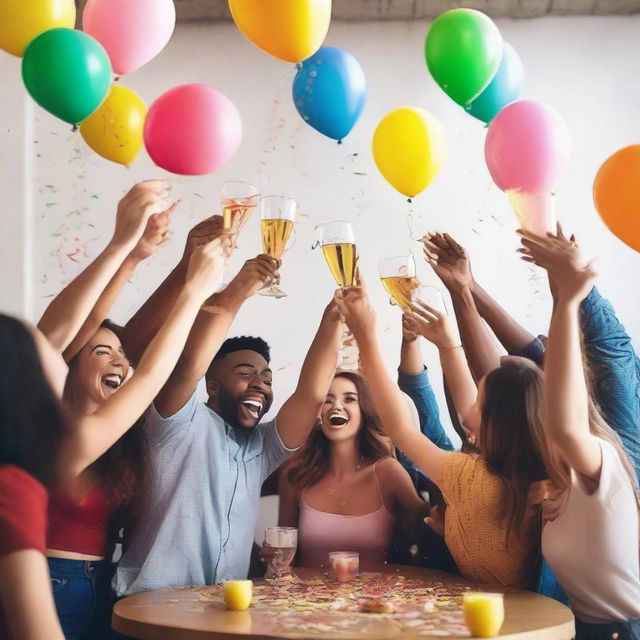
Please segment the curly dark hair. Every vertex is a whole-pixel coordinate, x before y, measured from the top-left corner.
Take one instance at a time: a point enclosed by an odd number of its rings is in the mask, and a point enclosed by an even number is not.
[[[67,415],[46,378],[33,335],[23,322],[10,316],[0,314],[0,352],[2,356],[2,372],[0,376],[0,464],[11,464],[20,467],[48,487],[52,487],[57,479],[58,456],[68,428]]]
[[[331,445],[329,440],[322,431],[319,419],[304,445],[295,453],[288,464],[287,475],[289,482],[300,490],[310,487],[320,481],[327,473],[330,465]],[[374,461],[389,456],[391,452],[388,446],[382,439],[383,434],[378,416],[374,410],[370,387],[366,379],[356,372],[350,371],[338,371],[334,377],[342,377],[352,381],[356,387],[358,395],[358,401],[362,415],[362,424],[358,434],[357,445],[360,456],[365,460]]]
[[[260,354],[269,364],[270,360],[270,348],[267,342],[263,339],[259,337],[249,336],[240,336],[229,338],[225,340],[216,354],[213,359],[214,362],[231,353],[243,350],[249,350]]]

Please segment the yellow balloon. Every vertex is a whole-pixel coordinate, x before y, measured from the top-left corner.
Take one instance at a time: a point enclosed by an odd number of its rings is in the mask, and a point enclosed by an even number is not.
[[[108,96],[98,109],[80,124],[80,131],[84,140],[96,153],[109,160],[128,166],[134,161],[143,144],[143,131],[147,108],[141,98],[132,90],[123,86],[113,85]]]
[[[60,27],[74,28],[76,17],[75,0],[0,0],[0,47],[9,53],[19,57],[23,55],[24,50],[31,40],[45,31],[53,28]]]
[[[321,46],[328,31],[331,15],[331,0],[229,0],[229,5],[232,16],[240,31],[257,46],[273,56],[288,62],[299,62],[314,54]]]
[[[439,171],[446,157],[447,143],[445,132],[437,119],[424,109],[417,107],[402,107],[389,112],[378,124],[373,137],[373,153],[376,164],[379,170],[389,183],[401,193],[409,197],[413,197],[425,189],[433,180]]]

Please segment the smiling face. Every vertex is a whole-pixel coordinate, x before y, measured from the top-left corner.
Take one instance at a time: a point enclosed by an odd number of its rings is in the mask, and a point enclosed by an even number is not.
[[[72,374],[75,385],[74,393],[83,395],[85,399],[97,404],[101,404],[118,390],[125,381],[129,372],[129,364],[119,339],[112,331],[106,328],[100,328],[72,361]]]
[[[332,382],[320,414],[323,434],[332,442],[342,441],[355,438],[360,430],[362,423],[362,414],[359,402],[359,397],[357,388],[353,381],[343,376],[335,376]]]
[[[272,373],[268,363],[262,355],[250,350],[240,350],[228,354],[216,361],[208,373],[206,383],[209,396],[208,405],[231,426],[246,429],[253,429],[268,411],[273,401],[272,380]]]

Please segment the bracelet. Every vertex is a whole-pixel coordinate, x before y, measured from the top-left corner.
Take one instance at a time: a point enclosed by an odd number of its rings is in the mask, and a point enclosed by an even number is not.
[[[445,347],[439,347],[439,351],[447,351],[463,348],[462,344],[453,346]]]

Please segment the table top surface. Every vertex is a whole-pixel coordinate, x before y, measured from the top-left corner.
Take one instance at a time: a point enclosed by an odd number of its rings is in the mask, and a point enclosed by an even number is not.
[[[355,581],[343,584],[336,583],[324,570],[296,568],[293,580],[279,582],[254,580],[254,601],[247,611],[227,611],[223,604],[221,585],[159,590],[134,595],[117,602],[113,611],[112,626],[119,633],[143,640],[201,640],[208,637],[230,640],[265,638],[284,638],[294,640],[330,640],[364,638],[371,640],[390,640],[402,635],[403,640],[470,637],[463,620],[460,594],[466,590],[504,592],[505,620],[499,636],[503,640],[570,640],[574,634],[574,619],[569,609],[558,602],[532,592],[475,585],[458,576],[416,567],[388,565],[384,573],[364,574]],[[394,603],[394,613],[370,614],[358,612],[358,602],[373,597]]]

